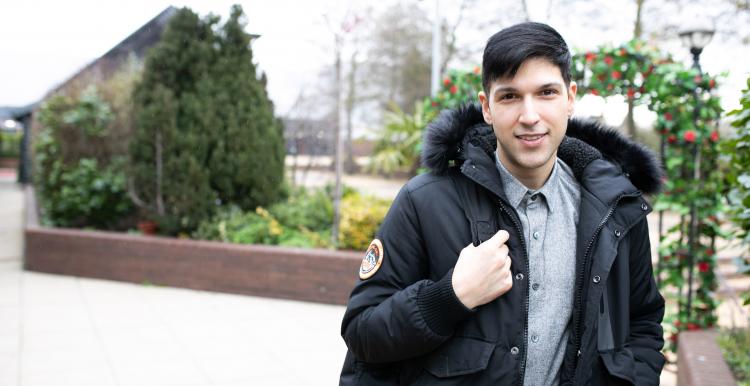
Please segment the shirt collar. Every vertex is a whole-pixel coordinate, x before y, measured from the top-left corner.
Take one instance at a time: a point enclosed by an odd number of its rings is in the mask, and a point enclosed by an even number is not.
[[[504,166],[495,152],[495,156],[496,166],[501,176],[504,191],[510,204],[518,208],[527,196],[531,196],[535,194],[542,195],[550,213],[554,211],[558,191],[559,183],[558,170],[562,161],[558,158],[556,161],[551,173],[544,185],[539,189],[535,191],[528,188],[519,181]]]

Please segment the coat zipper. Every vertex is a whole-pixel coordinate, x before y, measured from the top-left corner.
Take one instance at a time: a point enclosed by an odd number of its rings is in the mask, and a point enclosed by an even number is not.
[[[621,199],[627,197],[636,197],[641,195],[641,192],[625,194],[620,194],[609,208],[608,212],[600,222],[586,248],[583,261],[581,263],[581,268],[578,272],[576,295],[575,301],[578,306],[578,312],[575,318],[574,324],[575,328],[575,346],[576,354],[575,365],[573,369],[573,375],[571,384],[575,385],[577,375],[578,359],[581,354],[582,326],[582,320],[584,316],[583,297],[583,289],[585,277],[585,273],[588,267],[589,259],[589,255],[594,244],[604,226],[614,212]]]
[[[518,385],[523,385],[525,372],[525,368],[527,357],[527,352],[528,346],[527,342],[528,338],[528,326],[529,304],[529,280],[527,279],[526,281],[525,312],[524,336],[523,345],[523,357],[521,363],[520,375]],[[515,216],[504,204],[502,200],[498,200],[501,210],[505,212],[512,220],[523,249],[525,258],[525,264],[526,274],[528,279],[530,269],[528,252],[521,226]]]

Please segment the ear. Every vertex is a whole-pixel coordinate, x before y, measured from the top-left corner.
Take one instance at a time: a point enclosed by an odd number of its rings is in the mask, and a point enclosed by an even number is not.
[[[567,102],[568,106],[567,111],[568,109],[568,116],[569,118],[573,115],[574,111],[575,102],[575,98],[577,91],[577,84],[575,81],[571,81],[569,86],[568,89],[568,100]]]
[[[480,91],[478,94],[478,97],[482,107],[482,112],[484,120],[487,124],[492,125],[492,117],[489,106],[489,102],[487,97],[484,91]]]

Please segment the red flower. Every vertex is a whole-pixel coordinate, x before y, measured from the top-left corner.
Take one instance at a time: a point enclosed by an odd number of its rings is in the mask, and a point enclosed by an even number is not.
[[[716,131],[712,131],[710,135],[710,137],[711,141],[716,142],[719,140],[719,133]]]
[[[671,258],[671,256],[667,255],[663,256],[662,255],[662,260],[665,262],[669,261]]]
[[[450,78],[445,78],[443,82],[445,86],[448,86],[452,84],[450,83],[452,83]]]
[[[699,330],[700,328],[697,324],[693,323],[687,323],[687,328],[690,332],[691,331]]]
[[[596,56],[595,54],[591,52],[587,52],[585,55],[585,58],[586,62],[590,62],[593,61]]]
[[[679,328],[681,325],[681,321],[679,320],[677,320],[674,322],[674,326],[677,328]]]
[[[715,81],[714,79],[710,79],[708,85],[709,88],[711,89],[715,87]]]
[[[481,70],[479,66],[476,66],[473,71],[474,71],[475,74],[480,74]]]
[[[694,78],[694,83],[698,84],[702,82],[703,79],[702,78],[700,75],[696,75]]]
[[[668,142],[668,143],[672,144],[676,142],[677,140],[675,135],[670,135],[667,140]]]
[[[683,135],[684,140],[689,143],[691,143],[695,142],[696,136],[695,132],[691,130],[687,130]]]
[[[624,48],[621,48],[619,51],[619,55],[622,56],[626,55],[627,52],[626,51]]]
[[[672,334],[669,338],[672,343],[676,344],[678,340],[678,334]]]
[[[613,71],[612,74],[612,78],[617,79],[621,79],[622,75],[620,71]]]
[[[600,81],[604,81],[606,78],[607,77],[603,74],[601,74],[597,76],[597,79]]]
[[[627,96],[630,100],[631,99],[633,98],[635,94],[635,90],[631,87],[627,89]]]
[[[607,90],[611,91],[612,89],[613,91],[614,85],[612,84],[610,84],[607,86]]]
[[[449,91],[450,91],[451,94],[456,94],[458,90],[457,86],[456,85],[452,85]]]
[[[704,273],[709,271],[710,270],[710,266],[709,263],[705,262],[702,262],[698,263],[698,268],[700,272]]]
[[[608,65],[612,65],[614,61],[612,57],[611,56],[607,56],[604,58],[604,62]]]
[[[707,248],[705,252],[707,256],[713,256],[715,253],[715,251],[711,248]]]
[[[432,101],[431,103],[432,107],[437,107],[438,105],[439,104],[435,101]]]
[[[592,89],[591,92],[592,95],[598,96],[599,94],[598,90],[594,89]]]
[[[664,119],[668,121],[672,121],[673,117],[671,113],[667,112],[665,113],[664,114]]]

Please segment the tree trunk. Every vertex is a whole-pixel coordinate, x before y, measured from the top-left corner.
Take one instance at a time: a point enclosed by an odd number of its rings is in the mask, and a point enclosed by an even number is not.
[[[356,170],[356,165],[353,158],[352,149],[352,133],[353,129],[352,124],[352,117],[356,95],[356,84],[355,84],[357,65],[356,57],[359,53],[355,51],[351,57],[350,71],[348,77],[349,87],[346,102],[346,128],[347,132],[346,143],[344,150],[346,153],[346,157],[344,169],[347,173],[354,173]]]

